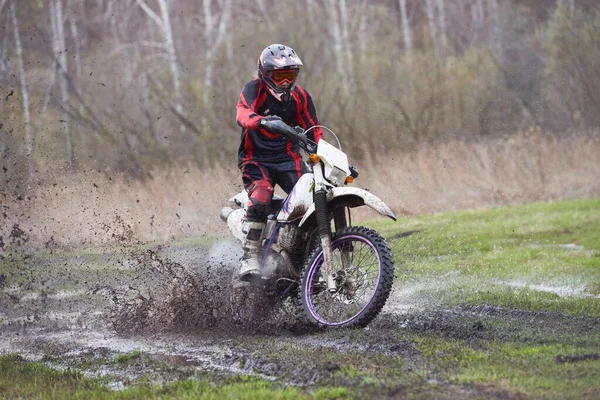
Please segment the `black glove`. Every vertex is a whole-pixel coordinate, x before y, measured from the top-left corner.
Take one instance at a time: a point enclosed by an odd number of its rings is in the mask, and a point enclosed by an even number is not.
[[[294,140],[300,143],[301,144],[306,145],[308,141],[308,137],[305,133],[305,129],[300,126],[294,126],[293,129],[295,133]]]
[[[276,115],[269,115],[262,118],[259,123],[260,126],[265,127],[269,122],[276,121],[281,121],[282,119],[282,118]]]
[[[292,127],[296,133],[295,140],[300,143],[301,148],[302,148],[309,153],[315,153],[316,151],[316,143],[312,142],[307,136],[305,132],[304,128],[303,128],[299,126]]]
[[[297,132],[296,135],[296,140],[305,148],[308,142],[308,138],[304,132]]]
[[[291,140],[295,139],[296,134],[293,128],[288,125],[280,118],[276,116],[270,116],[261,119],[260,126],[266,130],[271,133],[280,134],[286,138]]]

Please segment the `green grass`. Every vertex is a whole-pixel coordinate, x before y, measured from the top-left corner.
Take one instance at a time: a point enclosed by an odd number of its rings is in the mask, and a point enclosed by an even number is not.
[[[600,199],[555,202],[485,210],[471,210],[400,219],[398,223],[384,221],[370,224],[387,238],[398,266],[395,288],[410,287],[426,282],[416,295],[431,307],[446,309],[475,309],[475,317],[462,316],[448,321],[439,316],[440,326],[427,331],[417,324],[396,332],[399,337],[414,340],[425,359],[428,371],[442,376],[450,382],[485,393],[508,397],[559,398],[585,399],[600,398],[600,297]],[[505,312],[497,316],[476,313],[490,306]]]
[[[415,339],[424,355],[447,375],[451,381],[468,386],[492,387],[497,391],[505,391],[514,395],[541,398],[571,398],[575,399],[594,398],[600,394],[600,368],[598,368],[598,346],[578,346],[567,343],[541,344],[488,342],[484,349],[474,348],[459,340],[450,340],[436,336],[420,336]],[[565,357],[570,357],[574,362],[560,362]]]
[[[141,350],[137,349],[135,349],[131,351],[126,353],[122,353],[117,355],[113,358],[113,362],[116,364],[121,365],[126,365],[132,362],[134,362],[140,359],[142,354]]]
[[[449,304],[492,305],[536,311],[544,310],[593,317],[600,317],[600,299],[597,295],[600,289],[600,199],[535,204],[485,210],[471,210],[415,217],[402,218],[396,223],[389,221],[370,224],[387,238],[399,267],[397,285],[426,280],[435,280],[451,271],[453,279],[442,279],[435,291]]]
[[[70,370],[60,371],[49,368],[42,363],[28,362],[16,355],[0,356],[0,399],[26,398],[31,399],[170,399],[204,399],[208,400],[227,399],[332,399],[345,398],[348,394],[348,389],[337,387],[322,387],[310,392],[305,392],[295,387],[279,387],[266,379],[244,376],[225,379],[220,381],[204,377],[182,380],[164,385],[138,385],[129,387],[122,391],[111,391],[97,379],[84,378],[81,374]]]

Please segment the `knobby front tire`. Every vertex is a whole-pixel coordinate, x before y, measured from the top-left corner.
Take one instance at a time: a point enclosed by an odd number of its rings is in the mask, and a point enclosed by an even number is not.
[[[379,314],[390,294],[394,277],[394,265],[391,252],[385,240],[376,231],[362,227],[353,226],[342,229],[332,235],[332,261],[336,284],[336,293],[329,293],[326,283],[323,252],[320,245],[312,252],[303,269],[301,280],[300,294],[303,311],[309,321],[322,327],[338,328],[345,327],[365,327]]]

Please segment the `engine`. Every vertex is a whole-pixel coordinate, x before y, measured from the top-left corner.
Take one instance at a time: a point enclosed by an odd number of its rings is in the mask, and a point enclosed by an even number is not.
[[[300,269],[304,261],[304,254],[308,237],[308,233],[301,230],[294,224],[284,224],[279,230],[278,239],[277,243],[281,249],[287,252],[295,268]]]

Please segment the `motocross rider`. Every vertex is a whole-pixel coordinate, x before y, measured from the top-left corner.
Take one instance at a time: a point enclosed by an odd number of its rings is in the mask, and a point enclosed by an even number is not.
[[[279,185],[286,193],[290,192],[303,173],[307,172],[307,167],[301,158],[299,144],[276,133],[269,132],[268,121],[281,120],[290,126],[299,126],[306,129],[319,124],[312,99],[308,92],[296,84],[296,79],[303,64],[297,53],[290,47],[279,44],[272,44],[263,50],[258,59],[258,77],[246,84],[241,93],[237,106],[237,122],[242,128],[241,140],[238,156],[238,166],[241,170],[243,183],[249,197],[244,231],[246,235],[243,245],[244,253],[239,271],[239,279],[247,281],[260,276],[260,239],[270,211],[270,204],[274,191],[274,185]],[[308,132],[308,138],[316,142],[322,137],[322,129],[318,127]]]

